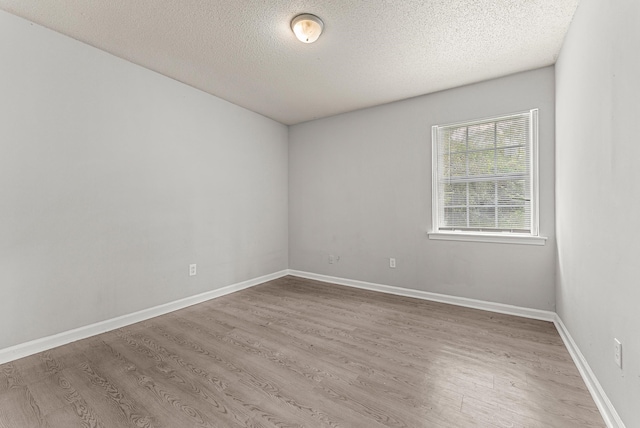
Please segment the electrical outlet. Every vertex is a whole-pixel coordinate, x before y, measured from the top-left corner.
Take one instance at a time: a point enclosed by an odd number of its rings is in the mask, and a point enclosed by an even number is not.
[[[622,368],[622,345],[620,341],[618,339],[614,338],[614,356],[616,365],[620,368]]]
[[[190,264],[189,267],[189,276],[195,276],[197,272],[196,264]]]
[[[333,264],[335,262],[335,258],[334,255],[329,255],[328,260],[329,264]]]
[[[396,268],[396,259],[394,258],[390,258],[389,261],[389,267],[392,268]]]

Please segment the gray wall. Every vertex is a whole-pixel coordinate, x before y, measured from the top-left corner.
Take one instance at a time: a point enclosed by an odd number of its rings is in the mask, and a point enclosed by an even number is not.
[[[287,268],[287,127],[231,104],[6,13],[0,12],[0,311],[0,348],[125,314]],[[198,276],[188,277],[188,263],[198,263]]]
[[[583,0],[576,13],[556,67],[557,97],[557,237],[558,253],[557,286],[557,310],[627,427],[640,427],[640,254],[640,147],[638,133],[640,82],[640,3],[636,0],[599,1]],[[614,336],[623,343],[623,370],[619,369],[614,363]]]
[[[554,167],[554,68],[548,67],[503,78],[292,126],[289,135],[289,265],[291,269],[546,310],[555,310]],[[532,109],[540,108],[540,154],[541,234],[550,237],[546,246],[441,241],[429,240],[426,234],[431,221],[431,125],[441,124]],[[389,269],[388,257],[397,257],[397,269]],[[338,263],[328,264],[328,254],[341,257]]]

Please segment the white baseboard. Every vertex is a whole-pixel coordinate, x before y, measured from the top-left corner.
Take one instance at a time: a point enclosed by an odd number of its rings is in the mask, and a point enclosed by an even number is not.
[[[129,325],[213,299],[248,288],[269,281],[283,277],[288,274],[288,270],[282,271],[252,279],[186,298],[164,304],[93,324],[81,327],[0,350],[0,365],[5,363],[79,340]]]
[[[608,428],[625,428],[625,425],[615,409],[583,355],[561,319],[556,313],[554,323],[564,343],[570,354],[594,400]]]
[[[434,293],[418,290],[386,285],[342,278],[329,276],[294,270],[289,270],[289,274],[293,276],[352,287],[402,296],[438,302],[499,313],[552,322],[556,319],[556,312],[528,308],[479,300]]]

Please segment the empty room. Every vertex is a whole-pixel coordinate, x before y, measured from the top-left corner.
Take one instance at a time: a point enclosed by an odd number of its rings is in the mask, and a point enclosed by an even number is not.
[[[47,427],[431,427],[640,428],[640,143],[640,3],[636,0],[548,0],[196,1],[74,1],[0,0],[0,428]]]

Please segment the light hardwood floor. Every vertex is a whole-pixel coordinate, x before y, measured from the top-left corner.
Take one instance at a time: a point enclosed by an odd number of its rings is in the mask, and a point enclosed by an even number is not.
[[[122,329],[77,342],[0,366],[0,427],[270,427],[558,427],[605,427],[602,419],[559,336],[551,323],[337,286],[291,277],[286,277]]]

